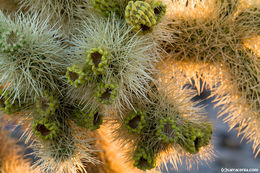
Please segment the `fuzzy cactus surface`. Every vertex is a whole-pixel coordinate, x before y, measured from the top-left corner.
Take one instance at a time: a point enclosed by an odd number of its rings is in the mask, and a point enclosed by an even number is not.
[[[256,157],[260,152],[260,38],[260,3],[243,0],[48,0],[21,0],[17,5],[19,10],[15,13],[0,11],[0,110],[25,128],[22,136],[33,150],[33,154],[37,159],[32,165],[30,172],[76,173],[80,172],[101,173],[155,172],[160,171],[161,165],[171,162],[176,170],[185,161],[189,167],[212,160],[215,156],[212,138],[214,127],[207,117],[203,106],[198,106],[200,101],[194,101],[194,97],[201,94],[205,88],[209,89],[216,105],[221,107],[218,113],[231,128],[236,128],[246,141],[252,141],[253,151]]]

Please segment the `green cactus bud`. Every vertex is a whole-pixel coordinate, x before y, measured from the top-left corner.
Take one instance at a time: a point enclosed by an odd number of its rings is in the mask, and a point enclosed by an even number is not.
[[[12,53],[14,52],[21,47],[22,47],[25,42],[24,37],[24,35],[20,32],[16,30],[10,29],[6,31],[3,31],[3,33],[1,33],[0,42],[0,52],[8,53]]]
[[[198,153],[200,148],[204,146],[208,145],[211,139],[212,133],[212,126],[210,123],[206,123],[206,122],[199,125],[189,122],[184,126],[183,125],[182,135],[179,139],[178,142],[185,150],[192,154],[194,154]]]
[[[57,133],[58,134],[60,129],[59,128],[55,121],[50,120],[49,118],[45,117],[41,116],[43,117],[34,120],[33,124],[33,128],[32,130],[36,136],[44,140],[52,140],[57,137]]]
[[[180,128],[176,125],[176,120],[169,118],[164,118],[160,119],[158,124],[157,125],[156,130],[156,134],[160,140],[166,143],[168,143],[177,142],[177,141],[180,137],[181,136],[181,132]]]
[[[141,133],[142,130],[145,126],[147,122],[146,121],[146,116],[147,116],[146,112],[140,111],[142,110],[136,110],[138,111],[134,111],[129,114],[124,120],[124,125],[127,129],[129,132],[136,133]]]
[[[58,106],[59,102],[54,96],[47,91],[45,91],[43,97],[38,97],[36,101],[36,111],[41,115],[45,115],[43,116],[54,114]]]
[[[156,165],[156,155],[153,151],[148,149],[144,146],[143,145],[139,145],[137,149],[135,151],[133,158],[135,162],[134,161],[134,166],[142,170],[149,170],[155,167]]]
[[[162,1],[152,1],[151,4],[151,6],[154,11],[154,12],[156,19],[156,20],[158,24],[160,22],[162,17],[165,15],[166,11],[166,5],[163,4]]]
[[[117,14],[121,13],[120,12],[120,7],[117,1],[111,0],[91,0],[93,4],[94,9],[98,11],[103,15],[107,17],[113,12],[115,12]]]
[[[103,120],[103,114],[100,113],[99,110],[98,110],[91,112],[87,112],[80,110],[75,110],[73,114],[73,121],[78,125],[82,127],[88,128],[89,129],[93,131],[94,130],[99,129],[101,124],[102,124]]]
[[[67,67],[66,78],[67,76],[68,83],[77,88],[85,83],[86,83],[87,79],[86,78],[86,74],[83,69],[78,66],[74,64],[73,66],[69,67]]]
[[[90,66],[94,74],[99,75],[99,74],[103,74],[108,65],[107,59],[108,53],[105,49],[101,48],[95,48],[88,50],[86,54],[87,54],[87,62],[88,66]]]
[[[110,105],[108,104],[112,104],[115,99],[116,97],[117,99],[117,87],[118,87],[116,83],[111,82],[109,83],[100,83],[97,85],[97,89],[95,95],[95,96],[100,103]]]
[[[156,17],[152,8],[151,5],[146,2],[140,1],[132,2],[134,1],[129,1],[129,2],[125,10],[125,19],[127,24],[132,27],[134,32],[138,32],[141,28],[142,33],[146,33],[152,31],[154,25],[155,27],[156,23]]]
[[[19,111],[19,105],[17,100],[16,99],[13,103],[12,100],[11,101],[9,93],[8,91],[4,91],[2,88],[0,91],[0,111],[1,109],[4,113],[9,114],[11,114],[16,112]]]

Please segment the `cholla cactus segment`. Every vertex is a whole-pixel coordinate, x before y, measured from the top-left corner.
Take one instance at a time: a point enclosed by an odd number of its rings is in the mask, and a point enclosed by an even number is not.
[[[82,127],[88,128],[89,129],[93,131],[94,130],[99,129],[101,124],[102,124],[103,120],[103,114],[99,111],[98,110],[94,111],[89,111],[75,110],[74,113],[73,117],[73,121],[78,125]]]
[[[99,48],[94,48],[89,50],[88,50],[86,54],[87,54],[87,65],[90,66],[94,74],[98,75],[99,74],[103,74],[105,71],[108,65],[108,59],[107,61],[108,53],[105,49]]]
[[[0,108],[4,113],[8,114],[12,114],[20,110],[18,109],[20,108],[18,103],[16,99],[13,103],[11,96],[8,91],[4,91],[2,88],[0,91]]]
[[[160,140],[166,143],[168,143],[177,142],[177,141],[181,136],[181,130],[178,126],[174,119],[168,118],[162,118],[157,125],[156,130],[156,134]]]
[[[151,7],[153,8],[155,16],[156,16],[156,20],[158,24],[160,22],[162,17],[166,14],[166,5],[164,5],[162,1],[152,1],[151,3]]]
[[[68,83],[72,85],[72,86],[77,88],[78,87],[82,85],[87,82],[87,77],[84,69],[82,68],[81,68],[75,64],[73,66],[67,67],[66,78],[67,76]]]
[[[108,83],[99,83],[96,89],[95,96],[98,101],[103,104],[108,104],[108,105],[113,103],[114,101],[118,96],[118,86],[115,82],[114,84],[112,81]]]
[[[141,144],[140,143],[134,153],[133,159],[135,162],[134,161],[134,166],[142,170],[149,170],[155,168],[156,164],[156,154],[150,148],[150,150],[145,146]]]
[[[129,132],[134,133],[141,133],[142,130],[145,126],[147,122],[146,121],[147,116],[146,112],[139,110],[135,111],[134,111],[129,114],[124,120],[124,125],[127,129]]]
[[[32,130],[36,136],[44,140],[52,140],[57,137],[58,134],[60,129],[59,128],[56,122],[51,120],[50,118],[46,117],[42,117],[34,120]]]
[[[24,42],[25,42],[23,33],[22,33],[18,31],[13,28],[9,28],[1,33],[0,34],[0,52],[8,53],[12,53],[21,47],[23,47]]]
[[[134,32],[138,32],[140,30],[143,32],[141,33],[146,33],[152,31],[154,25],[155,27],[156,23],[156,17],[152,8],[150,4],[146,2],[140,1],[129,1],[129,2],[125,10],[125,19],[127,24],[134,28],[132,28]]]
[[[103,15],[107,17],[110,15],[114,12],[114,13],[119,14],[120,12],[120,6],[118,1],[110,0],[91,0],[93,4],[94,9],[98,11]]]
[[[79,172],[86,172],[86,167],[85,169],[86,164],[92,164],[97,165],[95,164],[101,163],[94,157],[98,151],[94,148],[94,141],[93,136],[87,130],[80,128],[76,126],[71,126],[65,123],[58,134],[56,138],[47,142],[36,142],[31,145],[34,149],[34,155],[39,159],[33,163],[33,167],[37,167],[43,172],[69,172],[74,173]]]
[[[75,58],[80,65],[86,58],[86,52],[95,48],[109,52],[106,56],[107,61],[107,65],[103,66],[104,71],[102,74],[96,75],[89,67],[86,72],[88,77],[88,86],[92,86],[98,83],[108,83],[112,81],[117,84],[117,94],[113,106],[121,109],[123,107],[131,107],[132,96],[137,95],[139,99],[144,99],[145,93],[149,84],[153,79],[152,75],[155,71],[154,64],[159,58],[157,46],[151,37],[151,35],[144,36],[133,33],[130,27],[126,24],[124,20],[113,15],[106,19],[100,18],[93,16],[88,19],[87,18],[85,23],[82,23],[82,27],[79,35],[75,35],[73,41],[73,49],[74,60]],[[76,90],[73,88],[71,93],[68,95],[73,99],[77,99],[80,95],[81,101],[86,107],[89,107],[85,105],[93,105],[93,101],[91,101],[88,93],[89,87],[85,85]]]
[[[12,36],[9,33],[10,41],[15,41],[15,36],[23,39],[17,42],[24,43],[19,45],[19,46],[13,50],[2,52],[0,52],[0,68],[1,74],[0,85],[14,95],[13,100],[17,99],[29,97],[34,101],[38,96],[43,95],[43,91],[47,89],[50,90],[58,90],[59,86],[57,83],[60,81],[67,66],[69,61],[66,57],[67,53],[61,45],[62,43],[60,40],[61,36],[58,30],[50,29],[48,24],[48,20],[40,20],[37,13],[32,16],[20,14],[20,15],[14,17],[13,21],[11,17],[7,17],[0,11],[0,23],[5,25],[3,34],[6,31],[13,31]]]
[[[183,148],[189,152],[189,153],[194,154],[198,153],[201,147],[209,145],[211,139],[212,133],[212,125],[208,123],[204,123],[199,125],[193,124],[189,122],[183,127],[182,131],[182,135],[183,136],[179,137],[178,142]]]

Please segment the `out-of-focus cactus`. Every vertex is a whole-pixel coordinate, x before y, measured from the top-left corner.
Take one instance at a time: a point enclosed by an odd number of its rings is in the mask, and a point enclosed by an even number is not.
[[[120,7],[118,1],[108,0],[91,0],[93,4],[93,8],[101,13],[102,15],[107,16],[111,15],[112,12],[117,13],[121,12],[120,11]]]

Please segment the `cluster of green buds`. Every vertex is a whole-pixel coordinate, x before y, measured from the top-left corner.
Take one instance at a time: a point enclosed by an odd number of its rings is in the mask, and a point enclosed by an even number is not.
[[[36,109],[37,113],[41,114],[39,115],[48,116],[54,114],[55,114],[55,112],[59,105],[59,101],[50,93],[51,92],[45,91],[43,96],[42,97],[38,97],[35,104],[36,104]]]
[[[14,52],[24,45],[25,41],[24,39],[24,35],[20,32],[16,30],[12,29],[8,29],[10,30],[3,31],[1,34],[0,39],[0,52],[8,53],[12,53]]]
[[[18,101],[16,100],[12,101],[11,96],[8,91],[6,91],[2,89],[0,91],[0,111],[1,109],[4,113],[9,114],[11,114],[16,112],[19,111],[20,106],[19,105]]]
[[[87,128],[93,131],[94,130],[99,129],[101,124],[102,124],[103,120],[103,114],[99,112],[99,110],[94,111],[90,111],[86,112],[87,111],[79,110],[78,109],[73,112],[73,121],[78,125],[82,127]]]
[[[107,104],[108,105],[113,103],[113,102],[117,97],[117,83],[115,83],[112,81],[108,82],[110,83],[98,83],[97,85],[97,89],[95,93],[95,96],[98,101],[103,104]]]
[[[92,48],[86,52],[86,63],[81,64],[77,65],[75,64],[72,66],[67,67],[66,77],[69,84],[70,84],[76,88],[77,88],[88,82],[93,82],[94,78],[95,79],[99,80],[100,76],[105,73],[108,66],[108,53],[105,49],[101,48]]]
[[[34,120],[32,130],[36,136],[44,140],[52,140],[56,138],[59,133],[60,129],[57,124],[56,121],[52,120],[49,116],[39,116],[39,118],[37,118]]]
[[[175,120],[171,118],[167,117],[159,120],[159,122],[156,127],[156,135],[159,139],[160,140],[166,143],[173,143],[177,142],[177,141],[181,136],[181,130],[179,126],[177,124],[176,120]]]
[[[108,54],[107,50],[106,50],[102,48],[94,48],[92,49],[91,49],[86,52],[87,58],[87,65],[90,66],[94,74],[99,75],[99,74],[103,74],[108,66],[108,59],[107,61]]]
[[[147,117],[147,116],[146,112],[139,110],[135,111],[132,111],[124,120],[124,125],[128,131],[134,133],[139,133],[137,134],[141,133],[142,129],[146,126],[147,120],[146,121]]]
[[[98,11],[103,15],[107,17],[113,12],[117,14],[120,12],[120,7],[117,1],[111,0],[91,0],[93,5],[94,9]]]
[[[145,145],[141,144],[139,144],[136,150],[135,150],[133,158],[135,162],[134,161],[134,166],[142,170],[148,170],[153,169],[156,165],[156,155],[154,151],[148,149]]]
[[[163,15],[165,15],[166,11],[166,6],[161,3],[163,2],[159,1],[155,2],[153,1],[150,3],[142,1],[129,1],[127,7],[126,5],[125,14],[125,19],[127,24],[132,27],[134,32],[137,32],[141,30],[143,34],[147,33],[152,31],[154,26],[159,23]]]
[[[208,145],[211,139],[212,133],[212,126],[210,123],[206,123],[206,122],[199,125],[189,122],[184,126],[182,126],[182,137],[179,138],[178,143],[179,144],[187,151],[192,154],[194,154],[198,153],[200,148]]]
[[[66,78],[67,76],[68,83],[75,87],[76,88],[82,85],[87,82],[87,76],[85,72],[85,68],[83,67],[77,66],[79,65],[74,64],[73,66],[67,67]]]

